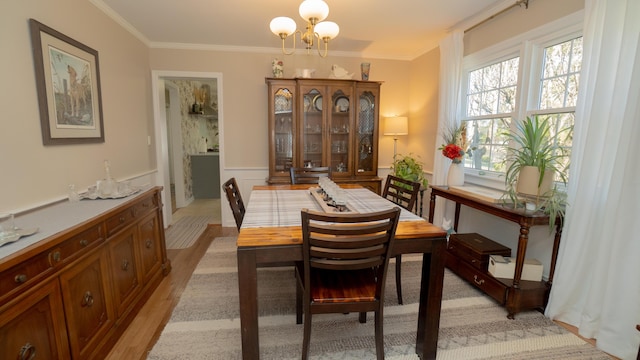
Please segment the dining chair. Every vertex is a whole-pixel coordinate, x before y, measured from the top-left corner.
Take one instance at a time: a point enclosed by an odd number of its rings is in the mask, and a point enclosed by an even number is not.
[[[290,167],[290,172],[291,184],[314,184],[318,183],[320,177],[330,177],[331,172],[329,167]]]
[[[384,359],[383,323],[384,293],[389,256],[392,249],[400,212],[398,206],[388,210],[370,213],[354,214],[333,214],[304,209],[301,211],[303,247],[303,263],[296,266],[297,287],[296,296],[297,303],[302,305],[304,321],[302,359],[307,359],[309,354],[312,314],[341,313],[359,312],[360,323],[366,322],[366,312],[373,311],[375,315],[375,339],[377,359]]]
[[[238,230],[240,230],[246,210],[235,178],[232,177],[223,184],[222,187],[225,193],[230,205]]]
[[[383,197],[400,206],[409,211],[413,211],[420,189],[421,184],[392,175],[388,175],[383,192]],[[398,255],[394,258],[396,259],[395,270],[397,296],[399,304],[403,304],[401,274],[401,269],[402,255]]]

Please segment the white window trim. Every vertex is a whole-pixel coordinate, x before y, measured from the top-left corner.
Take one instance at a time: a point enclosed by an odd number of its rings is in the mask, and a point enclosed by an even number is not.
[[[518,91],[518,99],[514,112],[510,114],[515,120],[537,113],[537,110],[527,108],[521,105],[531,104],[526,97],[538,96],[539,91],[533,88],[539,81],[531,70],[534,67],[541,68],[538,53],[547,46],[580,36],[583,29],[584,9],[558,19],[539,27],[464,57],[462,66],[463,70],[461,78],[462,83],[460,97],[460,107],[457,112],[460,119],[466,112],[467,105],[466,96],[469,71],[514,57],[519,56],[520,62],[518,71],[521,81]],[[500,190],[504,190],[504,174],[483,170],[465,168],[465,177],[467,182]],[[522,76],[525,70],[530,75],[526,78]]]

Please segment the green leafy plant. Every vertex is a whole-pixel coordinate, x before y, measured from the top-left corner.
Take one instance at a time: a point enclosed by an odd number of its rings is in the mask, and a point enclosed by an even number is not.
[[[412,154],[406,155],[398,154],[394,156],[394,160],[391,168],[394,176],[420,183],[423,187],[427,187],[428,182],[424,176],[423,168],[423,164],[418,160],[419,156],[413,158]]]
[[[551,126],[548,118],[542,119],[536,115],[517,123],[515,132],[506,134],[511,143],[507,150],[505,161],[509,164],[505,174],[506,195],[515,206],[525,203],[529,200],[534,200],[535,210],[543,210],[550,218],[549,225],[552,230],[557,217],[564,218],[564,211],[567,205],[565,192],[557,189],[557,184],[554,183],[549,191],[537,194],[533,197],[522,194],[517,191],[517,186],[520,174],[525,167],[532,166],[537,168],[539,176],[537,180],[538,189],[542,185],[546,174],[550,172],[557,175],[559,181],[565,186],[567,182],[566,171],[563,161],[567,155],[564,149],[555,144]],[[568,127],[559,131],[555,136],[559,136],[564,132],[571,132],[572,128]]]

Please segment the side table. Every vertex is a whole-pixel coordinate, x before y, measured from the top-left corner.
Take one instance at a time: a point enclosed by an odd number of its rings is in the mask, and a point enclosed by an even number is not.
[[[528,242],[528,236],[531,225],[549,225],[549,217],[542,212],[532,212],[521,208],[515,209],[506,205],[484,201],[459,191],[452,191],[446,186],[430,185],[431,192],[428,222],[433,222],[436,199],[437,195],[455,202],[454,230],[458,230],[461,204],[475,209],[516,223],[520,225],[514,279],[495,278],[486,271],[481,270],[470,266],[447,250],[447,266],[456,273],[467,280],[505,306],[508,312],[508,318],[513,319],[516,313],[526,309],[544,308],[547,302],[550,289],[552,285],[562,229],[561,218],[557,220],[548,281],[525,281],[521,278]]]

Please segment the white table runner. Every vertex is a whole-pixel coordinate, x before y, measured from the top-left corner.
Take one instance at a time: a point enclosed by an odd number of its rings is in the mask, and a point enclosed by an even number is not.
[[[300,211],[305,208],[318,211],[323,211],[308,190],[253,190],[251,194],[243,221],[242,228],[276,227],[289,226],[301,226],[301,218]],[[389,209],[397,205],[379,196],[367,189],[346,189],[348,206],[360,213],[365,213]],[[400,221],[419,221],[425,220],[401,207]]]

